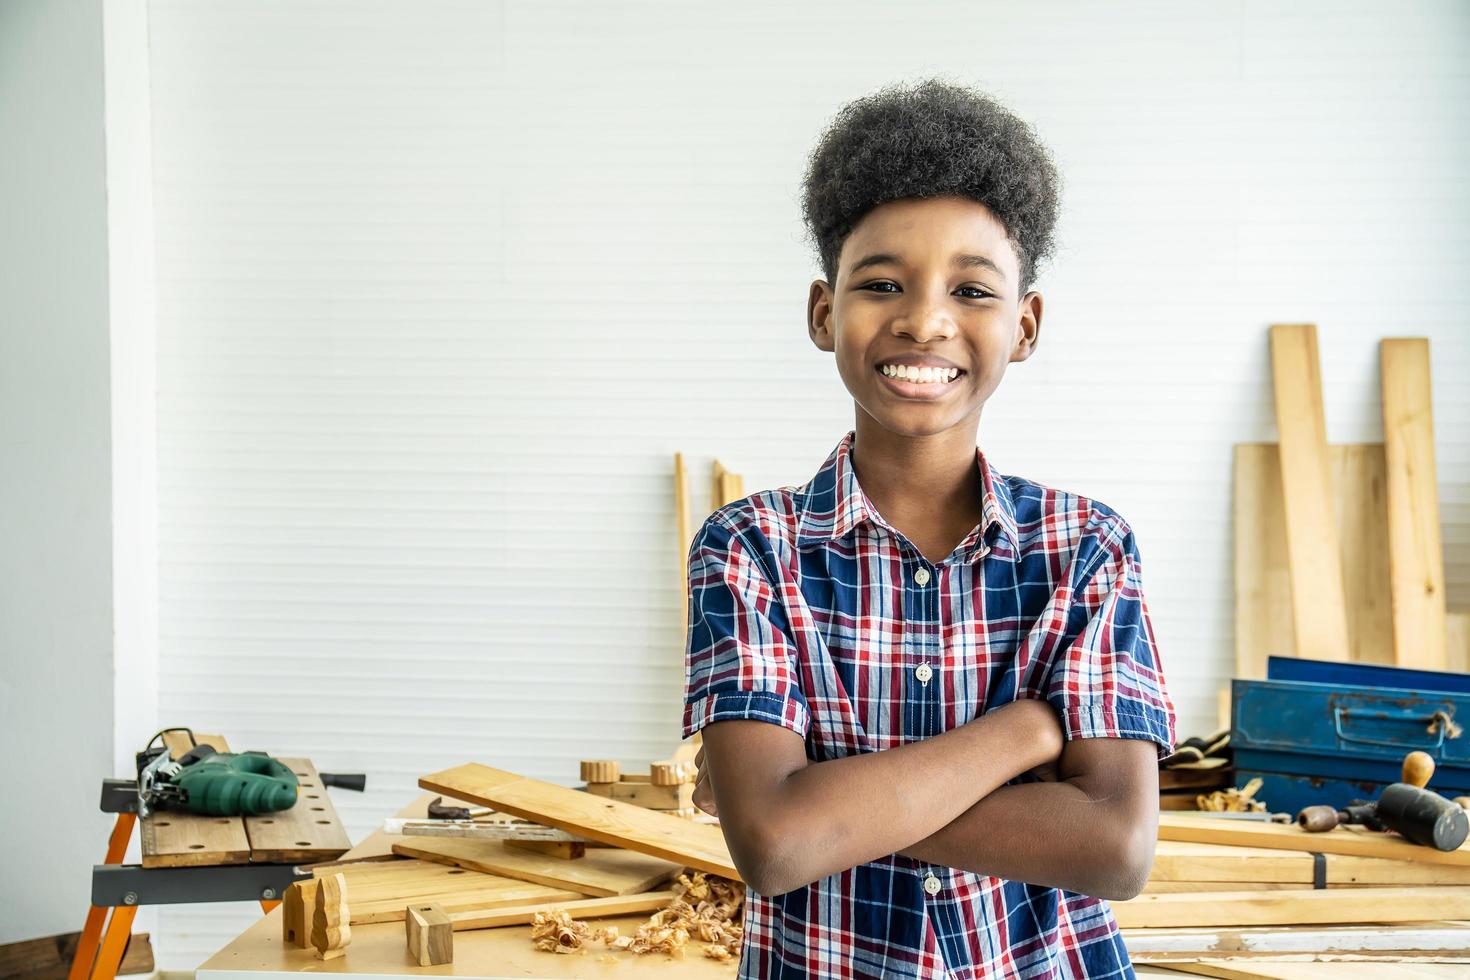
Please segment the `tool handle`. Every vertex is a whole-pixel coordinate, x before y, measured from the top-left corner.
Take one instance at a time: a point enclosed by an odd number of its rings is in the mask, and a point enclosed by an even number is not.
[[[1316,805],[1305,808],[1299,812],[1297,819],[1298,824],[1306,831],[1315,833],[1329,831],[1337,827],[1340,821],[1340,813],[1335,807],[1326,805]]]
[[[1421,788],[1426,786],[1432,777],[1435,770],[1435,761],[1428,753],[1416,750],[1407,754],[1402,762],[1401,782]]]
[[[366,777],[365,773],[325,773],[318,773],[324,787],[336,787],[360,792],[365,790]]]

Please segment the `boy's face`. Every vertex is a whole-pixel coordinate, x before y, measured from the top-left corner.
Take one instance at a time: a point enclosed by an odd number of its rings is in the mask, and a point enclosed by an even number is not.
[[[834,352],[840,376],[859,408],[884,428],[902,436],[928,436],[963,424],[973,428],[986,401],[998,386],[1008,363],[1027,359],[1037,344],[1043,299],[1035,290],[1019,297],[1019,259],[1001,224],[985,206],[961,196],[889,201],[867,213],[847,237],[839,255],[837,282],[813,281],[808,304],[808,331],[819,349]],[[932,366],[926,378],[895,377],[894,365]]]

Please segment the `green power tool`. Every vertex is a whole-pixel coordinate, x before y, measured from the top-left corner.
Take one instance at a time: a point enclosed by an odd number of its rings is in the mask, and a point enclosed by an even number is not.
[[[177,760],[171,759],[167,747],[151,748],[161,731],[137,757],[138,771],[139,815],[144,816],[155,810],[172,809],[214,816],[252,815],[289,809],[296,803],[298,796],[297,776],[288,766],[262,752],[221,753],[207,745],[196,745]]]

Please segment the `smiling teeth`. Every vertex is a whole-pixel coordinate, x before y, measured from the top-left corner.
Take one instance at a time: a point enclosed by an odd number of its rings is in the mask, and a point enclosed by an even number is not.
[[[947,383],[957,377],[959,369],[954,367],[949,369],[896,365],[882,365],[881,370],[886,376],[916,383]]]

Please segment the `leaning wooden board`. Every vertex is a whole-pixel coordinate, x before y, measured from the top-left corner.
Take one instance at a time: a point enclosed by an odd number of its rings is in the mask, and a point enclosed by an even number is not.
[[[518,879],[556,888],[571,889],[593,898],[649,892],[671,879],[683,869],[683,864],[620,848],[601,848],[590,850],[583,857],[567,860],[508,847],[501,840],[461,838],[423,838],[399,843],[392,848],[400,856],[454,865],[472,871]]]
[[[1143,894],[1129,900],[1110,903],[1119,928],[1164,927],[1219,927],[1376,922],[1398,922],[1470,918],[1470,889],[1462,886],[1423,886],[1297,891],[1242,891],[1204,893]]]
[[[1434,671],[1447,669],[1445,587],[1433,433],[1429,344],[1425,338],[1387,338],[1380,342],[1381,381],[1388,501],[1387,528],[1394,629],[1395,664]]]
[[[1441,980],[1464,980],[1467,969],[1463,963],[1377,962],[1330,962],[1259,961],[1243,962],[1219,959],[1202,959],[1194,962],[1169,962],[1169,968],[1189,975],[1216,978],[1220,980]]]
[[[1276,419],[1280,449],[1284,527],[1292,589],[1294,635],[1299,655],[1320,660],[1347,660],[1349,655],[1342,571],[1337,525],[1333,518],[1332,478],[1326,433],[1316,332],[1314,324],[1275,324],[1269,330]]]
[[[1264,679],[1268,656],[1297,656],[1291,621],[1292,596],[1287,561],[1278,446],[1274,443],[1247,443],[1234,446],[1234,537],[1236,678]],[[1357,662],[1392,664],[1395,656],[1389,578],[1389,554],[1382,541],[1388,512],[1385,446],[1376,443],[1331,445],[1329,451],[1344,579],[1350,659]],[[1446,613],[1447,670],[1470,671],[1470,612],[1452,610]]]
[[[1309,833],[1294,825],[1271,824],[1186,816],[1169,813],[1160,813],[1158,839],[1332,854],[1341,854],[1418,862],[1428,864],[1470,867],[1470,840],[1456,851],[1444,852],[1428,847],[1414,844],[1388,834],[1344,826],[1322,833]]]
[[[1234,526],[1236,677],[1258,679],[1265,678],[1267,656],[1298,656],[1292,625],[1292,592],[1287,551],[1279,449],[1275,443],[1249,443],[1234,446]],[[1392,664],[1392,627],[1388,590],[1388,556],[1380,541],[1387,510],[1384,482],[1384,452],[1382,444],[1347,444],[1328,447],[1343,576],[1349,657],[1356,662]]]
[[[736,880],[740,880],[719,827],[696,822],[481,765],[472,762],[420,778],[419,786],[607,843]]]
[[[158,811],[139,821],[144,868],[209,866],[250,863],[277,863],[326,861],[338,857],[352,845],[313,764],[305,758],[281,758],[297,775],[301,795],[290,810],[250,817],[212,817],[176,811]],[[230,750],[219,736],[199,736],[220,751]]]

